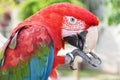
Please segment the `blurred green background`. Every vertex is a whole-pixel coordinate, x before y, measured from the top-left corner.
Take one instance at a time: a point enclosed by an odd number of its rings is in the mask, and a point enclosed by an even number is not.
[[[59,80],[67,80],[65,79],[72,80],[120,80],[120,39],[120,0],[0,0],[0,32],[6,37],[8,37],[10,33],[19,23],[35,13],[41,9],[50,5],[54,3],[67,2],[83,7],[90,11],[97,16],[100,22],[98,30],[99,30],[99,37],[98,42],[95,48],[95,51],[99,53],[98,55],[101,57],[103,62],[99,67],[95,68],[94,68],[90,66],[85,62],[84,61],[82,62],[78,65],[79,69],[80,70],[77,70],[73,71],[69,69],[68,65],[63,65],[59,66],[58,70]],[[71,48],[72,47],[66,46],[69,51]]]

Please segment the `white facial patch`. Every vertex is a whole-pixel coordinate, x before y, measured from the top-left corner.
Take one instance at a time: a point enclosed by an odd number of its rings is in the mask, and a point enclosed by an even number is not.
[[[64,37],[75,34],[80,33],[85,27],[85,22],[81,20],[79,20],[71,16],[65,16],[63,19],[62,32],[62,37]]]
[[[64,29],[62,29],[62,38],[65,38],[63,37],[74,35],[79,33],[83,31],[84,30],[74,31],[75,30],[72,31]]]

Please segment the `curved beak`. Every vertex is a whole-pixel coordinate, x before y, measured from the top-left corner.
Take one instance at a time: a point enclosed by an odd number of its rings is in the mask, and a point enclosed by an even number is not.
[[[69,43],[70,44],[76,47],[81,50],[84,50],[89,51],[87,50],[91,51],[95,46],[97,42],[98,36],[98,32],[97,27],[90,27],[90,28],[86,30],[81,32],[78,34],[73,35],[64,37],[63,39]]]
[[[87,52],[91,52],[94,48],[97,42],[98,38],[98,30],[96,26],[92,27],[91,26],[88,30],[88,32],[86,36],[86,40],[85,44],[84,49],[85,50],[87,50]],[[85,52],[86,52],[86,51],[85,51]]]
[[[80,32],[80,34],[77,34],[69,36],[62,38],[72,45],[78,48],[78,49],[73,50],[72,52],[67,54],[68,56],[65,57],[71,57],[69,56],[73,55],[74,59],[77,55],[80,56],[86,61],[93,66],[96,67],[100,64],[101,64],[102,61],[101,60],[97,55],[93,52],[92,51],[96,44],[98,36],[98,32],[97,27],[92,27],[84,31]],[[70,62],[71,69],[74,69],[72,65],[73,61]],[[85,53],[89,53],[92,57],[91,59],[90,57]],[[92,59],[93,57],[95,60]],[[97,62],[97,63],[94,62],[98,61]],[[72,60],[74,60],[73,58]],[[72,55],[69,55],[70,54]]]
[[[69,43],[70,44],[76,47],[81,50],[83,50],[86,39],[86,36],[88,32],[86,29],[86,31],[82,31],[81,33],[69,36],[64,37],[63,39]]]

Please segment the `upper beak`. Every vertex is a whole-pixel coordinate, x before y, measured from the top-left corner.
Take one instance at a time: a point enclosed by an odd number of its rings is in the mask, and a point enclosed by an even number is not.
[[[88,52],[92,51],[96,44],[98,39],[98,31],[97,27],[93,26],[95,27],[90,27],[88,30],[87,28],[88,32],[86,36],[85,48],[87,48]]]
[[[97,41],[98,36],[98,32],[96,27],[92,27],[88,29],[84,31],[83,31],[78,34],[73,35],[65,37],[63,39],[72,45],[78,48],[78,49],[73,50],[70,54],[72,54],[75,58],[76,55],[80,56],[90,64],[95,67],[99,65],[99,63],[100,65],[102,61],[101,60],[96,54],[92,52],[92,50],[94,47]],[[98,61],[96,64],[95,61],[92,60],[86,53],[90,53],[90,55]],[[71,65],[72,69],[74,69],[72,65]],[[66,57],[72,56],[68,54],[69,56]],[[74,62],[69,63],[72,64]]]
[[[83,31],[78,34],[73,35],[65,37],[63,39],[72,45],[76,47],[81,50],[84,50],[88,52],[92,51],[95,46],[97,42],[98,36],[98,32],[97,27],[90,27],[90,28],[84,31]]]
[[[87,30],[83,31],[82,32],[78,34],[65,37],[63,39],[72,45],[76,47],[81,50],[83,50],[86,39],[86,36],[88,32]]]

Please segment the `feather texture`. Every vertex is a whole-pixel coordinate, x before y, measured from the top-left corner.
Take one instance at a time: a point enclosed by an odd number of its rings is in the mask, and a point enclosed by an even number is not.
[[[48,70],[46,70],[48,65],[51,61],[51,66],[53,61],[52,59],[49,63],[48,64],[49,56],[54,53],[52,52],[50,52],[50,42],[52,41],[45,27],[44,27],[39,24],[33,24],[35,25],[30,25],[23,26],[20,30],[18,34],[20,34],[17,37],[17,44],[15,49],[10,49],[12,48],[7,47],[5,54],[5,58],[4,65],[0,67],[0,76],[2,75],[3,76],[4,74],[4,77],[0,77],[1,79],[5,80],[9,80],[7,79],[9,76],[10,80],[22,80],[22,78],[29,76],[30,72],[32,74],[34,74],[29,71],[34,68],[30,68],[33,67],[33,64],[38,66],[35,67],[34,65],[37,77],[40,76],[42,77],[45,72],[47,73],[46,75],[48,76],[48,72],[46,72]],[[50,71],[49,69],[49,73],[50,75]],[[48,54],[51,53],[50,55]],[[24,76],[23,74],[24,71]],[[38,73],[41,72],[43,73]],[[27,26],[27,28],[25,27]],[[51,58],[53,59],[55,58]],[[33,80],[32,78],[31,80]],[[40,72],[37,72],[38,71]]]
[[[20,24],[14,29],[9,38],[9,39],[19,31],[17,38],[18,39],[13,39],[13,43],[18,43],[14,45],[16,46],[11,45],[13,46],[11,47],[16,49],[12,49],[8,47],[7,48],[4,55],[5,57],[5,61],[3,66],[1,67],[0,68],[0,75],[4,75],[10,77],[10,80],[12,77],[12,80],[20,80],[24,77],[25,77],[27,78],[23,80],[28,80],[30,79],[26,77],[28,76],[30,76],[30,71],[36,72],[36,75],[39,75],[39,77],[42,75],[44,74],[42,73],[48,71],[48,75],[47,72],[43,79],[47,80],[47,75],[48,77],[50,71],[50,76],[55,80],[56,80],[57,77],[55,69],[59,64],[63,64],[65,61],[65,57],[63,57],[57,56],[58,51],[62,48],[64,48],[64,42],[61,36],[61,32],[63,21],[63,17],[66,16],[72,16],[76,18],[85,22],[85,29],[87,29],[91,26],[93,26],[98,25],[98,21],[97,18],[93,14],[86,10],[78,6],[72,5],[74,4],[64,3],[57,3],[59,4],[54,4],[50,6],[45,8],[35,14]],[[53,55],[51,53],[51,49],[53,53],[53,49],[46,47],[50,47],[51,46],[50,44],[52,40],[54,47],[54,56],[53,67],[52,65]],[[30,67],[35,67],[36,63],[37,64],[36,68],[35,69],[34,69]],[[46,66],[49,65],[51,66],[50,68],[44,67],[45,66]],[[1,78],[0,76],[0,79],[5,80],[6,77]],[[38,69],[37,68],[40,67],[41,69],[41,71]],[[50,58],[48,57],[52,57],[52,61]],[[52,71],[50,70],[51,68],[52,66],[52,69]],[[42,62],[39,64],[37,63]],[[35,70],[36,69],[37,69],[37,71]],[[23,74],[24,71],[24,76]],[[42,79],[41,77],[40,79]],[[15,41],[17,42],[14,42]],[[8,45],[9,47],[9,44]]]

